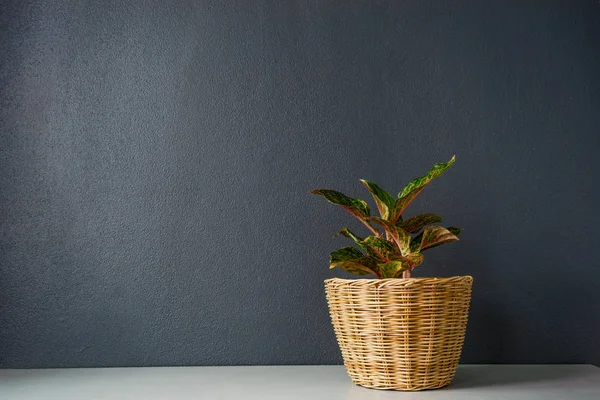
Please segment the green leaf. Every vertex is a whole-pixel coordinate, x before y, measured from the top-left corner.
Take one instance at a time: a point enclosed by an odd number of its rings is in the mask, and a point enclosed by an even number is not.
[[[361,183],[368,189],[376,203],[378,209],[382,219],[389,219],[390,211],[393,207],[395,202],[392,196],[386,191],[374,183],[363,179],[360,179]]]
[[[374,222],[379,225],[383,228],[385,232],[391,234],[396,231],[397,227],[391,222],[387,220],[377,217],[371,217],[367,218],[367,221],[371,221]]]
[[[330,261],[332,264],[337,262],[346,261],[353,261],[361,259],[365,255],[361,251],[353,247],[344,247],[330,253]]]
[[[455,155],[446,163],[439,163],[434,165],[427,175],[422,177],[416,178],[403,188],[403,190],[398,194],[398,198],[402,198],[405,197],[411,193],[416,189],[421,188],[428,184],[432,180],[438,177],[450,167],[455,161]]]
[[[374,270],[360,262],[348,261],[344,261],[336,263],[334,267],[333,265],[329,268],[333,268],[336,266],[347,272],[355,275],[359,275],[359,276],[372,274],[378,277],[380,276]]]
[[[374,222],[378,224],[392,237],[394,241],[397,245],[402,255],[407,255],[410,251],[410,237],[408,233],[401,228],[396,226],[389,221],[374,217],[371,217],[367,219]]]
[[[404,230],[409,233],[415,233],[419,231],[426,226],[429,225],[442,222],[442,218],[434,214],[428,213],[426,214],[422,214],[415,216],[409,218],[403,222],[400,226]]]
[[[345,227],[337,233],[334,237],[340,235],[347,237],[353,240],[359,247],[363,248],[367,247],[366,246],[363,242],[364,239],[358,236],[348,229],[348,228]]]
[[[395,224],[401,215],[408,206],[429,183],[434,179],[438,177],[452,165],[455,160],[455,155],[446,163],[440,163],[434,165],[427,175],[415,179],[408,184],[399,194],[392,211],[392,220]]]
[[[363,243],[369,247],[375,254],[378,258],[383,259],[389,259],[390,253],[392,253],[394,248],[393,244],[389,241],[383,238],[374,236],[369,236],[363,240]]]
[[[414,252],[409,254],[405,257],[410,263],[411,269],[423,263],[424,259],[424,255],[419,252]]]
[[[377,264],[382,277],[399,277],[403,271],[407,270],[411,270],[422,263],[424,259],[423,255],[418,252],[414,252],[416,253],[411,253],[406,256],[399,256],[394,258],[388,262],[381,264]]]
[[[461,233],[463,229],[461,228],[451,227],[446,228],[455,235],[457,236]]]
[[[423,237],[423,232],[422,232],[413,238],[412,239],[410,245],[410,251],[411,253],[418,252],[420,251],[422,239]]]
[[[382,261],[386,261],[393,249],[393,244],[385,239],[373,236],[370,236],[364,239],[358,236],[351,231],[347,228],[343,228],[337,235],[341,235],[347,237],[351,239],[361,248],[366,250],[372,256]]]
[[[420,252],[426,249],[435,247],[448,242],[459,240],[457,236],[446,228],[439,226],[433,226],[425,229],[423,232],[422,238],[420,246]]]
[[[404,271],[409,269],[408,263],[399,260],[389,261],[390,262],[378,264],[379,269],[381,272],[381,278],[392,278],[396,277]]]
[[[360,199],[351,198],[339,192],[333,190],[321,189],[316,190],[312,190],[311,193],[322,196],[329,202],[334,204],[339,205],[351,213],[359,218],[364,219],[370,215],[370,211],[368,206],[366,202]]]
[[[330,253],[330,268],[338,267],[350,273],[357,275],[362,275],[373,274],[379,277],[379,275],[375,270],[376,264],[374,260],[366,256],[359,250],[353,247],[345,247]]]
[[[363,240],[364,243],[379,250],[392,251],[393,247],[392,243],[387,240],[380,237],[373,236],[369,236]]]
[[[410,253],[410,246],[411,238],[409,234],[401,228],[399,226],[396,230],[396,236],[393,236],[398,245],[403,256],[405,256]]]

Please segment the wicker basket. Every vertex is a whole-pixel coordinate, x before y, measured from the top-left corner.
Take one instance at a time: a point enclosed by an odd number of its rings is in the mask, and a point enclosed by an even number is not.
[[[439,388],[447,385],[453,380],[462,350],[471,296],[472,276],[461,276],[449,278],[369,279],[348,280],[344,279],[327,279],[325,283],[330,312],[335,332],[349,376],[355,384],[370,388],[402,390],[418,390]]]

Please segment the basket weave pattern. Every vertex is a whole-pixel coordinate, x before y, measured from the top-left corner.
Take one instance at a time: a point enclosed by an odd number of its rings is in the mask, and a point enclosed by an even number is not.
[[[368,388],[406,390],[418,390],[438,388],[448,385],[454,377],[463,345],[471,296],[472,276],[462,276],[449,278],[371,279],[348,280],[335,278],[326,280],[325,285],[331,318],[347,371],[354,383]]]

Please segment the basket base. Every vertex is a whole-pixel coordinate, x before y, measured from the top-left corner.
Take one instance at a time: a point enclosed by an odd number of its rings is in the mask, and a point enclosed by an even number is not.
[[[451,384],[452,379],[445,381],[433,384],[427,385],[416,385],[412,386],[406,385],[373,385],[363,381],[358,381],[351,378],[354,384],[368,389],[384,390],[405,391],[419,391],[440,389],[447,386]]]

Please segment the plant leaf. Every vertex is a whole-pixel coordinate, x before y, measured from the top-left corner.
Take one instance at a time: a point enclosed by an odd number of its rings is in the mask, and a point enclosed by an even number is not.
[[[330,261],[332,264],[337,262],[346,261],[353,261],[361,259],[365,255],[361,251],[353,247],[344,247],[330,253]]]
[[[423,263],[424,259],[424,255],[419,252],[415,252],[408,254],[405,258],[410,262],[411,270],[415,267],[418,266]]]
[[[416,178],[403,188],[403,190],[399,193],[397,197],[400,198],[405,197],[416,189],[421,188],[426,185],[432,180],[438,177],[450,167],[455,161],[455,156],[453,156],[448,162],[444,163],[438,163],[434,165],[427,175],[422,177]]]
[[[396,230],[396,232],[397,236],[393,236],[398,245],[403,256],[409,255],[410,251],[410,246],[411,238],[409,234],[401,228],[399,226]]]
[[[377,264],[381,273],[381,278],[391,278],[396,277],[404,271],[409,269],[408,263],[406,261],[395,260],[385,263]]]
[[[409,233],[415,233],[419,231],[426,226],[429,225],[442,222],[442,218],[435,214],[428,213],[426,214],[422,214],[415,216],[409,218],[403,222],[400,226],[404,230]]]
[[[334,268],[336,266],[349,273],[356,275],[367,275],[372,274],[378,277],[380,276],[372,269],[360,262],[350,261],[342,261],[337,263],[330,268]]]
[[[439,226],[433,226],[425,229],[423,232],[419,250],[422,251],[426,249],[432,248],[448,242],[459,240],[457,236],[446,228]]]
[[[347,228],[343,228],[337,235],[341,235],[351,239],[361,248],[366,250],[372,256],[382,261],[386,261],[389,259],[389,255],[393,250],[393,244],[385,239],[373,236],[369,236],[364,239],[355,234]]]
[[[369,236],[363,240],[363,243],[369,247],[377,256],[383,260],[389,259],[390,255],[393,251],[394,247],[392,243],[384,238],[373,236]]]
[[[411,253],[406,256],[402,256],[396,257],[386,263],[381,264],[377,264],[379,270],[381,274],[382,278],[391,277],[398,277],[403,271],[407,270],[411,270],[422,263],[425,257],[419,252],[414,252],[416,253]]]
[[[451,227],[446,228],[455,235],[457,236],[461,233],[463,229],[461,228]]]
[[[394,241],[397,245],[400,251],[403,256],[410,252],[410,243],[411,239],[409,234],[401,228],[396,226],[389,221],[374,217],[370,217],[368,220],[372,221],[378,224],[392,237]]]
[[[413,238],[412,239],[410,245],[410,253],[419,252],[421,248],[421,244],[423,236],[423,232],[422,232]]]
[[[340,192],[332,190],[324,189],[319,189],[313,190],[310,193],[322,196],[329,202],[334,204],[339,205],[357,217],[361,219],[365,219],[370,216],[370,211],[368,206],[366,202],[360,199],[351,198],[347,196]]]
[[[374,222],[381,226],[384,230],[386,232],[390,234],[396,231],[397,227],[391,222],[387,220],[377,217],[370,217],[366,220]]]
[[[395,224],[398,219],[407,207],[432,180],[438,177],[452,165],[455,160],[455,155],[446,163],[439,163],[434,165],[427,175],[416,178],[407,185],[403,189],[399,194],[392,211],[392,220]]]
[[[382,219],[388,220],[390,214],[390,210],[394,207],[395,202],[392,196],[386,191],[374,183],[367,180],[361,179],[361,183],[368,189],[374,199]]]
[[[340,235],[347,237],[353,240],[359,247],[363,248],[367,247],[366,246],[363,242],[364,239],[358,236],[348,229],[348,228],[345,227],[337,233],[334,237]]]
[[[330,269],[338,267],[350,273],[357,275],[362,275],[373,274],[379,277],[380,276],[375,270],[376,264],[373,260],[366,256],[359,250],[353,247],[345,247],[330,253]]]

